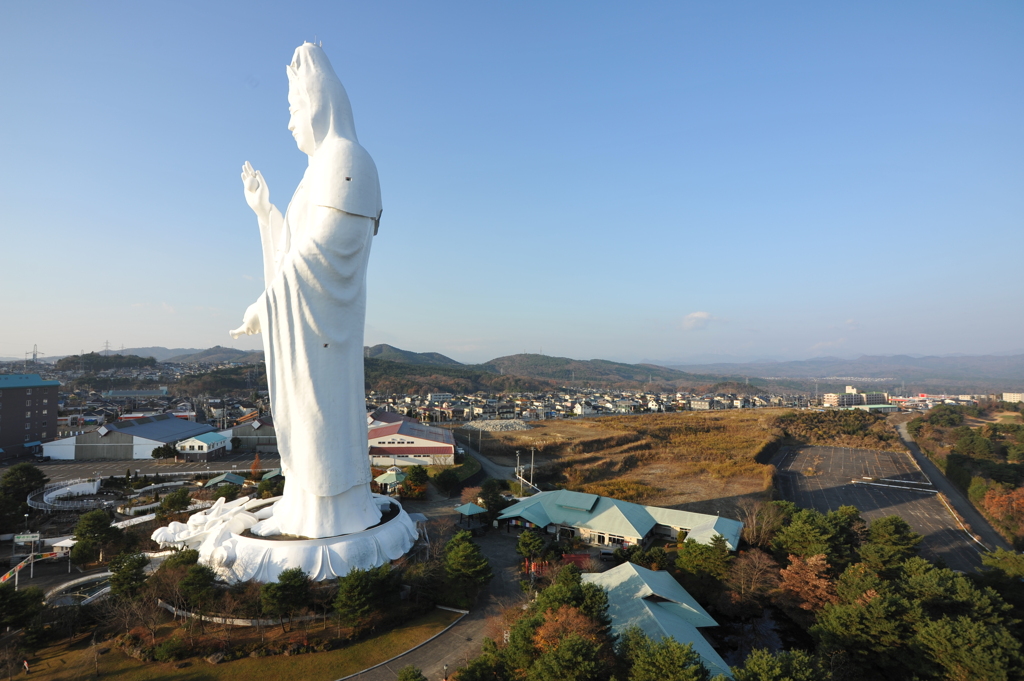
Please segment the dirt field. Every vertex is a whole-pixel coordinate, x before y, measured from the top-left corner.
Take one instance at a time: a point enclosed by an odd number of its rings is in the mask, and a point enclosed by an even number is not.
[[[529,465],[532,447],[535,451],[538,482],[558,483],[572,489],[607,495],[628,501],[732,516],[734,506],[741,497],[763,494],[770,486],[772,469],[754,458],[781,435],[771,427],[774,417],[786,410],[763,409],[702,413],[651,414],[535,422],[529,431],[472,433],[473,448],[479,441],[483,454],[500,465],[515,466],[517,449],[521,454],[520,462]],[[468,440],[469,431],[459,431]]]
[[[929,480],[914,464],[909,454],[833,447],[785,448],[774,460],[778,467],[777,484],[782,497],[801,506],[824,512],[837,509],[842,505],[856,506],[867,521],[890,515],[898,515],[925,537],[921,554],[932,560],[940,559],[953,569],[971,572],[980,565],[980,547],[969,538],[937,496]]]

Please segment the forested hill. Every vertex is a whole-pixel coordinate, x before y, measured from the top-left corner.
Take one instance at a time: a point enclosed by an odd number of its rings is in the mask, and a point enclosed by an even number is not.
[[[121,355],[117,354],[103,355],[94,352],[81,355],[72,355],[64,357],[57,361],[55,368],[59,371],[73,371],[80,370],[92,373],[113,369],[146,367],[156,365],[156,360],[151,357],[141,357],[134,355]]]
[[[442,354],[434,352],[419,353],[400,349],[387,344],[380,344],[364,348],[364,357],[410,364],[454,366],[462,366],[462,364]]]
[[[708,375],[697,375],[663,367],[645,364],[634,365],[597,359],[583,360],[526,353],[497,358],[480,365],[494,372],[555,381],[561,384],[576,382],[594,382],[606,384],[628,383],[633,384],[653,382],[680,384],[691,384],[721,380]]]
[[[557,386],[556,382],[512,375],[503,375],[488,370],[481,366],[450,366],[402,363],[369,357],[364,359],[366,389],[384,393],[426,394],[431,392],[471,393],[481,391],[489,393],[506,392],[528,392],[549,390]]]

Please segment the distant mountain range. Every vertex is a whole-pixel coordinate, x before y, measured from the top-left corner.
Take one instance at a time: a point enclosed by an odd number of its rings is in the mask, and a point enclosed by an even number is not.
[[[149,347],[131,348],[117,351],[116,354],[131,355],[136,355],[142,357],[152,357],[159,362],[164,362],[174,357],[187,356],[205,351],[198,348],[183,348],[169,349],[165,347],[157,346]]]
[[[907,391],[956,392],[975,392],[1024,389],[1024,354],[972,356],[863,356],[856,359],[825,357],[795,361],[723,362],[704,364],[629,364],[598,359],[584,360],[525,353],[496,358],[482,364],[468,365],[436,352],[413,352],[385,344],[364,347],[367,388],[386,392],[540,390],[567,384],[626,387],[653,383],[668,387],[693,387],[731,381],[741,390],[749,380],[751,390],[757,387],[801,391],[813,390],[815,381],[823,391],[840,388],[845,383],[860,385],[869,382],[878,389],[896,390],[904,383]],[[149,347],[125,349],[116,354],[152,357],[161,362],[188,363],[258,363],[264,360],[262,351],[249,351],[217,346],[209,349]]]
[[[667,368],[687,372],[696,371],[721,375],[759,377],[764,378],[771,377],[806,380],[833,377],[859,377],[931,384],[945,382],[953,385],[970,384],[997,384],[1007,386],[1024,384],[1024,354],[1006,356],[998,355],[971,356],[915,357],[905,355],[887,356],[865,356],[850,360],[832,357],[825,357],[799,361],[673,365]]]

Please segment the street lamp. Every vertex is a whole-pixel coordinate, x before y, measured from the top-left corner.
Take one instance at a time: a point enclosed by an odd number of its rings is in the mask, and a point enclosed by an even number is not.
[[[448,681],[448,664],[444,664],[443,666],[444,674],[444,681]]]
[[[29,513],[25,513],[24,515],[26,524],[26,533],[28,532],[29,528]]]

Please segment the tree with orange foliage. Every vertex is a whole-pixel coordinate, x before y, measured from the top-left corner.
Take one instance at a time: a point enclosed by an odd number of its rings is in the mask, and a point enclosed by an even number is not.
[[[997,487],[987,490],[983,500],[983,507],[989,514],[998,519],[1018,526],[1024,522],[1024,486],[1011,491]]]
[[[828,576],[829,565],[824,555],[816,555],[805,558],[789,555],[789,566],[780,572],[781,581],[777,593],[776,602],[793,615],[800,616],[800,611],[811,613],[817,612],[826,605],[838,601],[834,583]]]
[[[544,615],[544,621],[536,630],[533,640],[534,644],[540,651],[545,652],[558,646],[562,639],[571,634],[575,634],[586,640],[598,645],[603,644],[605,640],[604,633],[600,625],[590,618],[582,614],[578,608],[570,605],[562,605],[555,609],[549,610]]]
[[[261,460],[258,452],[257,452],[254,459],[250,469],[251,474],[250,478],[254,480],[259,479],[260,475],[261,464]]]

